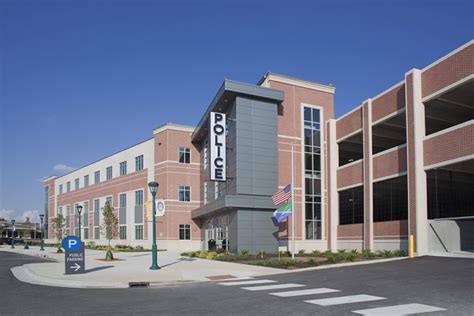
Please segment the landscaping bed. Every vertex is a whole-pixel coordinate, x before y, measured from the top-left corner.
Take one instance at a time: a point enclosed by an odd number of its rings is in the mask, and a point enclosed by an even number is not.
[[[290,252],[270,253],[263,252],[256,254],[252,254],[247,251],[243,251],[237,254],[227,253],[224,251],[200,251],[186,252],[181,253],[182,256],[195,257],[205,259],[239,263],[284,269],[294,269],[349,262],[369,261],[368,260],[406,256],[405,252],[400,250],[395,251],[385,250],[375,252],[365,251],[359,252],[355,250],[351,251],[340,250],[337,252],[325,251],[327,252],[314,251],[310,253],[300,250],[292,260]]]

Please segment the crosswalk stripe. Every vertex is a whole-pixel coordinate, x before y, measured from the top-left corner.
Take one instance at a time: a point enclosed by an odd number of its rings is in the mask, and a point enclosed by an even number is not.
[[[286,283],[288,284],[278,284],[274,285],[258,286],[248,287],[244,287],[241,289],[252,291],[271,290],[289,288],[304,287],[305,285],[290,283]]]
[[[406,304],[398,305],[383,307],[361,310],[353,311],[355,313],[365,315],[406,315],[431,312],[442,311],[446,310],[446,309],[428,305],[414,303],[410,304]]]
[[[299,290],[280,292],[270,293],[268,294],[280,297],[291,297],[307,295],[320,294],[338,292],[340,291],[338,290],[326,288],[317,288],[315,289],[311,289]]]
[[[361,295],[355,295],[336,297],[332,298],[318,299],[305,301],[305,302],[318,305],[326,306],[344,304],[361,302],[370,301],[381,300],[386,299],[386,298],[369,295],[363,294],[359,294]]]
[[[243,285],[262,284],[270,283],[274,283],[277,281],[269,280],[251,280],[247,281],[240,281],[226,282],[218,283],[218,284],[226,286]]]

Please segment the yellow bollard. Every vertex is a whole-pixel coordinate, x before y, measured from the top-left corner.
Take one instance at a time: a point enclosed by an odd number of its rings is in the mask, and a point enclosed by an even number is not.
[[[415,236],[411,235],[409,237],[409,256],[410,258],[414,258],[414,237]]]

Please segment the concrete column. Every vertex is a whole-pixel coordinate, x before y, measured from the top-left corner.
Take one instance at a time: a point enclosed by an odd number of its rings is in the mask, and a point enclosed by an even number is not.
[[[363,174],[364,196],[364,211],[363,234],[364,232],[363,241],[363,247],[367,250],[374,250],[373,229],[373,175],[372,152],[372,111],[371,109],[372,103],[370,98],[363,103]]]
[[[339,220],[339,211],[337,187],[337,181],[338,153],[338,146],[336,140],[336,120],[332,119],[328,121],[328,160],[329,194],[328,198],[329,202],[329,216],[328,220],[329,232],[329,243],[328,247],[333,251],[337,251],[337,228]]]
[[[423,146],[423,142],[425,134],[425,108],[422,102],[421,79],[421,71],[418,69],[413,69],[405,75],[406,89],[406,111],[407,133],[407,163],[408,185],[408,235],[414,235],[415,241],[415,254],[419,256],[428,254],[428,231],[427,208],[427,187],[426,174],[424,170]]]

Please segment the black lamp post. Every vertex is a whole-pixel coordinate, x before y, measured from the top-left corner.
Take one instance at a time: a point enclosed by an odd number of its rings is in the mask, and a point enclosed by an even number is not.
[[[79,239],[80,241],[81,239],[81,215],[83,207],[81,205],[77,205],[78,218],[78,222],[79,236],[78,235]]]
[[[11,248],[14,249],[15,247],[15,236],[14,238],[15,230],[16,230],[15,227],[15,220],[13,219],[11,220],[12,228],[12,237]]]
[[[157,255],[156,234],[156,204],[155,206],[156,192],[157,194],[159,184],[157,182],[153,181],[154,182],[149,182],[148,186],[152,195],[152,204],[153,202],[152,211],[152,235],[153,233],[152,240],[152,265],[150,266],[150,270],[156,270],[160,269],[160,268],[157,261]]]
[[[40,247],[40,251],[44,251],[44,224],[43,226],[44,218],[44,214],[40,214],[39,217],[40,217],[41,227],[41,238]]]

